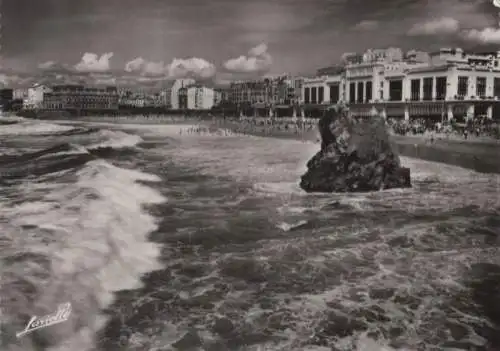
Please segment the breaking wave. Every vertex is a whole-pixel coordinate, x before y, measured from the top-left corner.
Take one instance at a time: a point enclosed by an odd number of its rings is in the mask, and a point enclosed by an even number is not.
[[[4,136],[3,154],[0,161],[0,186],[3,196],[0,202],[0,256],[1,277],[0,294],[2,300],[2,340],[7,351],[52,350],[87,350],[93,347],[96,332],[105,324],[106,318],[101,312],[112,302],[114,291],[139,287],[141,275],[158,267],[159,248],[147,240],[147,234],[157,227],[156,221],[143,206],[165,202],[166,198],[146,184],[159,181],[156,176],[113,164],[112,160],[104,159],[95,151],[104,148],[117,150],[136,147],[143,139],[127,133],[68,127],[22,120],[16,124],[0,126],[0,134]],[[71,318],[66,322],[16,338],[15,333],[23,330],[31,316],[41,316],[54,312],[58,305],[67,302],[72,304]],[[26,144],[39,150],[15,154],[15,146]],[[51,145],[47,145],[47,133],[52,133]]]

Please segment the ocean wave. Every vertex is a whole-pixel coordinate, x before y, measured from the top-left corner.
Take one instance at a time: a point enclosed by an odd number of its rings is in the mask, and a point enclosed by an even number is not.
[[[140,143],[144,141],[140,136],[120,131],[102,130],[102,129],[98,131],[96,136],[99,140],[98,142],[92,143],[86,146],[88,149],[111,148],[129,148],[137,146]]]
[[[100,312],[112,302],[114,291],[140,287],[139,277],[144,273],[158,268],[158,247],[147,241],[146,234],[157,228],[154,218],[145,212],[142,205],[165,202],[165,198],[146,185],[140,185],[137,181],[159,181],[155,176],[137,171],[118,168],[103,160],[93,159],[77,172],[73,181],[67,180],[59,185],[53,178],[62,177],[67,173],[54,173],[49,182],[48,175],[38,178],[38,182],[22,182],[9,191],[16,193],[12,200],[6,199],[0,205],[0,214],[4,219],[0,224],[0,257],[2,261],[2,283],[0,287],[3,309],[2,322],[5,327],[2,336],[7,343],[7,350],[37,350],[41,348],[52,350],[86,350],[92,347],[96,331],[104,325],[106,319]],[[64,323],[29,334],[17,340],[14,334],[24,329],[26,321],[33,315],[43,315],[53,312],[59,303],[72,303],[72,317]],[[33,198],[28,202],[18,202],[27,198]]]
[[[17,123],[9,125],[0,125],[0,135],[4,136],[13,135],[41,135],[51,133],[62,132],[69,131],[75,129],[75,127],[49,123],[46,122],[34,121],[24,119],[20,119]]]

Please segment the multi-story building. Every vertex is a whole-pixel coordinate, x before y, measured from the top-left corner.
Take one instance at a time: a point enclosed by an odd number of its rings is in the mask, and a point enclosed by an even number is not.
[[[180,109],[183,110],[188,109],[188,88],[184,86],[177,89],[178,95],[176,99],[176,109]]]
[[[175,81],[170,89],[170,96],[171,94],[170,102],[171,108],[175,110],[176,109],[183,109],[187,108],[187,104],[184,108],[185,103],[183,102],[181,105],[179,98],[187,93],[184,88],[190,85],[195,84],[195,80],[193,79],[188,78],[184,79],[179,79]],[[181,93],[180,89],[183,89],[182,94]]]
[[[119,95],[116,87],[96,88],[90,87],[86,87],[82,85],[58,85],[52,87],[51,91],[43,93],[43,108],[47,110],[63,110],[86,111],[93,111],[114,110],[118,110]]]
[[[301,83],[301,79],[296,79],[288,75],[279,75],[281,76],[267,77],[259,80],[234,82],[230,85],[228,97],[230,101],[236,104],[241,104],[265,106],[280,105],[289,105],[300,94],[297,90]]]
[[[304,80],[302,102],[306,109],[317,109],[325,105],[341,100],[348,103],[352,112],[359,115],[369,115],[377,112],[388,117],[430,117],[437,119],[470,117],[484,115],[489,117],[500,116],[500,53],[480,53],[468,54],[459,49],[443,49],[426,55],[415,51],[409,52],[403,60],[397,49],[392,48],[385,54],[377,49],[364,54],[362,60],[354,54],[343,55],[346,63],[344,73],[313,78]]]
[[[29,88],[28,87],[27,96],[23,101],[24,109],[39,109],[43,107],[44,94],[51,92],[51,88],[46,85],[40,84],[36,84]]]
[[[253,81],[242,81],[234,82],[230,84],[229,96],[229,100],[235,104],[242,104],[269,103],[268,86],[264,80],[255,80]]]
[[[215,104],[216,99],[216,95],[214,89],[200,85],[192,85],[187,88],[187,109],[198,110],[208,110],[212,108]]]
[[[227,89],[219,88],[215,88],[214,91],[214,106],[218,106],[219,105],[223,102],[228,100],[228,93]]]
[[[28,96],[28,88],[17,88],[13,90],[13,99],[16,100],[25,100]]]

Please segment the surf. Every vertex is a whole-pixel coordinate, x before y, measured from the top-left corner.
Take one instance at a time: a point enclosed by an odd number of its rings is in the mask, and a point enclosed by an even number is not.
[[[23,129],[22,138],[36,138],[50,130],[62,142],[36,151],[19,154],[2,164],[0,175],[3,181],[0,185],[7,195],[0,200],[0,260],[2,270],[2,283],[0,287],[4,328],[2,336],[6,341],[6,350],[89,350],[94,347],[96,334],[106,323],[108,317],[103,312],[114,300],[114,292],[141,287],[141,275],[159,268],[159,247],[148,240],[147,235],[157,228],[157,220],[147,211],[147,206],[164,203],[168,199],[147,184],[161,181],[157,176],[132,169],[126,169],[96,155],[95,151],[104,148],[116,150],[134,148],[143,139],[124,132],[90,130],[71,133],[71,129],[62,130],[57,126],[46,124],[41,127],[28,121],[28,129]],[[18,338],[14,335],[21,331],[31,316],[51,314],[60,303],[71,303],[73,316],[63,323]],[[64,142],[64,137],[74,137],[76,133],[86,135],[84,142]],[[17,129],[2,132],[15,140],[20,137]]]

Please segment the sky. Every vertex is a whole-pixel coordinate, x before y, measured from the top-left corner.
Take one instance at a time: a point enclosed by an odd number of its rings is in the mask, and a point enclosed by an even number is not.
[[[405,50],[414,49],[430,51],[443,47],[461,47],[467,50],[495,50],[500,47],[499,8],[495,8],[491,0],[209,0],[3,0],[0,8],[1,20],[0,82],[9,85],[30,83],[34,80],[77,81],[91,81],[97,84],[147,84],[160,85],[173,78],[190,77],[223,84],[236,79],[250,79],[265,75],[287,73],[299,75],[311,74],[318,68],[337,63],[344,52],[362,52],[369,48],[399,47]]]

